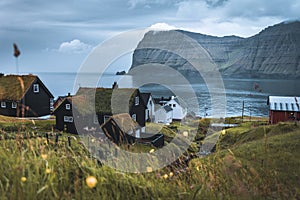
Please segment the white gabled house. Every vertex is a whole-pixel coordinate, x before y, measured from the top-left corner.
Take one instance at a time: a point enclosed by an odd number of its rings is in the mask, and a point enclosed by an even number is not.
[[[170,100],[165,104],[168,105],[173,109],[173,115],[172,119],[175,120],[176,120],[180,121],[186,117],[187,113],[187,108],[184,107],[179,101],[178,97],[171,96],[171,100]]]
[[[173,110],[169,105],[165,105],[163,106],[159,106],[155,112],[155,118],[154,122],[157,123],[161,123],[169,125],[171,122],[172,124]]]
[[[154,121],[155,111],[155,106],[151,93],[141,93],[141,96],[147,108],[146,107],[145,118],[146,122],[152,122]]]

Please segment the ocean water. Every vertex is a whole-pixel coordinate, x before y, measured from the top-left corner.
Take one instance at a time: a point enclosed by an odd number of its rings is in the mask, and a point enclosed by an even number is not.
[[[223,81],[225,89],[225,101],[219,101],[217,106],[226,106],[226,116],[242,116],[243,105],[244,103],[244,115],[253,116],[268,116],[268,111],[267,100],[269,95],[300,96],[300,80],[264,79],[235,79],[225,78]],[[84,74],[79,76],[86,81],[76,81],[76,73],[46,73],[36,73],[56,98],[59,96],[66,95],[70,92],[72,94],[76,93],[79,86],[94,87],[98,86],[103,87],[111,87],[114,81],[118,81],[122,80],[122,87],[131,87],[130,78],[129,76],[117,76],[113,74],[104,74],[101,78],[96,74]],[[217,102],[212,102],[212,91],[209,92],[204,81],[200,81],[195,83],[191,84],[197,98],[188,99],[184,99],[188,109],[195,112],[199,116],[212,116],[212,104]],[[154,84],[150,84],[139,88],[143,92],[151,92],[154,97],[159,97],[163,96],[167,97],[173,95],[173,92],[163,86]],[[176,85],[176,80],[173,86],[185,97],[186,85]],[[194,109],[195,105],[199,105],[199,109]],[[129,80],[124,81],[124,77],[125,77]],[[217,93],[218,89],[216,87],[215,92]]]

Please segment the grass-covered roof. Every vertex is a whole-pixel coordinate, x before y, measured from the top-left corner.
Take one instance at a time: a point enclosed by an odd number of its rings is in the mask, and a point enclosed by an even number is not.
[[[17,101],[21,100],[28,90],[34,81],[36,80],[37,76],[31,75],[7,75],[5,76],[0,76],[0,100],[8,100]]]
[[[135,97],[138,93],[138,89],[130,88],[120,88],[116,89],[106,88],[80,88],[77,92],[75,96],[72,101],[77,110],[82,114],[91,114],[93,111],[93,105],[95,108],[96,113],[110,114],[129,113],[129,108],[134,102]]]
[[[124,133],[128,133],[135,130],[140,127],[139,126],[138,123],[134,121],[128,113],[120,113],[122,114],[118,114],[111,116],[109,120],[102,125],[102,127],[106,125],[107,123],[111,123],[111,120],[115,120],[114,121],[118,126]]]

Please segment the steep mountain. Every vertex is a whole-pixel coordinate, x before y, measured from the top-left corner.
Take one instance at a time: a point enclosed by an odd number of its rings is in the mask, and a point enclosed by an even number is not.
[[[247,78],[251,77],[270,78],[295,78],[300,77],[300,21],[285,22],[266,28],[258,34],[248,38],[243,38],[234,36],[218,37],[189,32],[180,30],[162,31],[151,31],[146,34],[134,52],[133,59],[132,68],[145,64],[153,63],[157,63],[169,66],[177,70],[186,75],[193,75],[195,72],[193,60],[207,66],[214,64],[224,76]],[[194,42],[198,44],[198,48],[194,47]],[[203,67],[209,71],[208,67]]]

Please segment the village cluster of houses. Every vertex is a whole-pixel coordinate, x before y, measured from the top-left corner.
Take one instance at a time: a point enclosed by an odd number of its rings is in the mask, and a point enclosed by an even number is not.
[[[77,134],[81,131],[97,131],[101,129],[105,132],[110,132],[117,129],[114,127],[108,127],[112,124],[116,126],[123,132],[136,138],[140,138],[145,131],[145,126],[146,122],[169,124],[174,120],[181,120],[185,118],[187,114],[187,109],[180,104],[178,97],[162,97],[158,99],[153,98],[151,93],[142,93],[136,88],[119,88],[117,83],[114,83],[111,88],[92,88],[80,87],[74,95],[69,94],[65,96],[59,96],[56,100],[37,75],[0,75],[0,100],[1,104],[0,111],[0,115],[16,117],[39,117],[53,114],[56,118],[56,130]]]
[[[146,122],[169,124],[176,120],[180,121],[186,117],[188,109],[181,105],[178,97],[173,96],[167,98],[163,97],[155,99],[150,93],[142,93],[136,88],[119,88],[116,82],[109,88],[86,88],[82,87],[73,95],[59,96],[56,100],[37,75],[6,75],[0,74],[0,115],[19,117],[38,117],[52,114],[56,116],[56,130],[77,134],[79,130],[97,130],[101,128],[104,132],[110,132],[116,128],[109,127],[109,124],[114,124],[119,126],[120,130],[138,138],[145,132],[145,126]],[[286,97],[270,96],[268,99],[269,111],[269,122],[272,124],[282,121],[287,121],[300,120],[299,97]],[[94,96],[94,99],[89,98]]]

